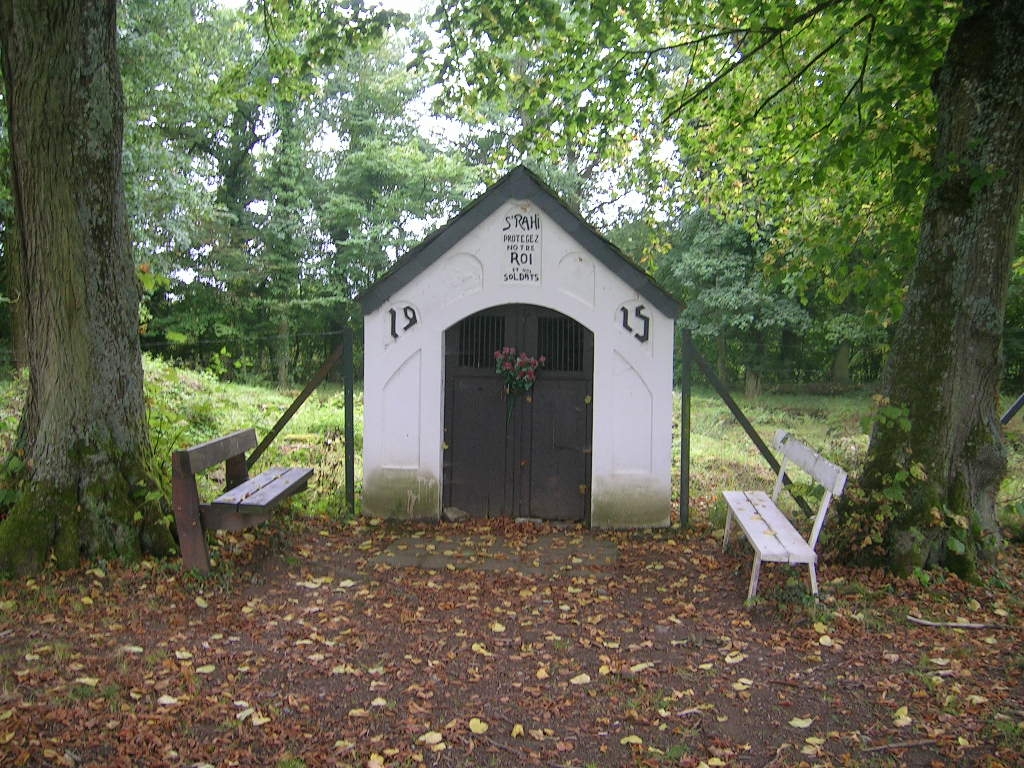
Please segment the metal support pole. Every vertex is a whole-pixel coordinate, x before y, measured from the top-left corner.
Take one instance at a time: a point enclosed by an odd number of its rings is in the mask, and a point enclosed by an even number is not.
[[[691,334],[688,329],[683,329],[682,335],[680,370],[681,379],[680,386],[681,395],[679,420],[680,438],[679,520],[681,527],[685,528],[689,526],[691,436],[692,356],[692,343]]]
[[[344,429],[345,451],[345,471],[346,503],[350,514],[355,514],[355,472],[354,461],[355,457],[354,416],[354,374],[353,335],[350,327],[346,326],[343,338],[344,353],[342,365],[345,391],[344,398],[345,422]]]
[[[708,362],[699,352],[696,348],[691,345],[692,356],[707,380],[717,392],[774,472],[778,473],[780,464],[733,398],[726,387],[717,376]],[[803,497],[798,496],[791,494],[804,513],[810,516],[814,514]],[[784,483],[788,491],[791,482],[787,474],[784,478]]]
[[[287,409],[257,447],[249,455],[246,460],[246,467],[251,469],[277,436],[312,393],[327,376],[342,355],[343,349],[347,349],[348,343],[344,341],[332,352],[328,359],[309,381],[306,386]]]
[[[1005,425],[1008,424],[1013,417],[1024,405],[1024,394],[1022,394],[1016,401],[1004,414],[1001,418],[1001,424]]]

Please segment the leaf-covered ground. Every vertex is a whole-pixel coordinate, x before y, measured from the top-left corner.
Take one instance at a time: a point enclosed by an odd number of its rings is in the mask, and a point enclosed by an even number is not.
[[[827,564],[822,567],[822,600],[816,608],[806,599],[806,572],[767,564],[757,605],[743,607],[751,556],[741,544],[724,555],[709,530],[613,533],[499,521],[435,525],[393,525],[282,518],[252,535],[223,537],[216,574],[204,580],[181,572],[176,562],[95,568],[0,584],[0,766],[571,766],[1024,765],[1024,675],[1022,551],[1012,548],[980,585],[934,576],[930,584]],[[971,624],[972,628],[924,626],[907,617]]]

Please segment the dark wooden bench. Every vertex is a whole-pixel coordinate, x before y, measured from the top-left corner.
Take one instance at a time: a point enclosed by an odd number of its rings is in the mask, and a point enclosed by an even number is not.
[[[213,530],[238,531],[263,523],[269,519],[272,511],[281,501],[305,489],[313,470],[308,468],[271,468],[253,477],[249,477],[244,453],[257,447],[255,429],[245,429],[172,454],[172,501],[184,567],[209,573],[210,564],[206,532]],[[226,466],[226,492],[206,504],[200,499],[196,479],[197,474],[222,463]]]

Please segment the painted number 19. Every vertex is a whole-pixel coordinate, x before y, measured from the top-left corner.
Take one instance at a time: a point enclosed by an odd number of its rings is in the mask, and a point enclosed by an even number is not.
[[[398,313],[395,308],[389,309],[390,323],[390,334],[394,339],[398,339],[399,335],[407,331],[418,322],[416,310],[411,306],[406,306],[401,309],[406,323],[399,329]]]

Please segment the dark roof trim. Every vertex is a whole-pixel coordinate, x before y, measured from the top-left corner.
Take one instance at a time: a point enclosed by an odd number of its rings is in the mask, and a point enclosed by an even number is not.
[[[387,273],[357,298],[366,314],[376,310],[398,291],[411,282],[437,259],[447,252],[508,200],[528,200],[534,203],[587,251],[656,308],[669,317],[675,318],[681,310],[680,303],[656,284],[652,278],[628,260],[622,252],[564,204],[552,190],[524,166],[518,166],[489,188],[454,218],[400,258]]]

